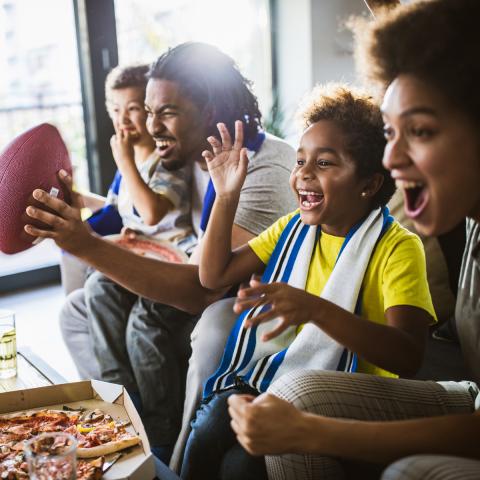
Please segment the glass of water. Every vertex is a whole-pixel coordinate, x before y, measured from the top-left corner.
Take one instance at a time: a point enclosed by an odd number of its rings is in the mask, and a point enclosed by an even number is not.
[[[51,432],[41,434],[27,441],[24,448],[28,465],[29,475],[31,479],[40,480],[76,480],[76,457],[77,441],[72,435],[61,432]]]
[[[17,371],[17,359],[16,340],[15,317],[14,312],[7,310],[0,310],[0,379],[10,378],[16,375]]]

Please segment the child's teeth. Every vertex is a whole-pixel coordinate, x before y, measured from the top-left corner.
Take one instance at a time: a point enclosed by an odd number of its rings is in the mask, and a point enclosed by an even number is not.
[[[423,183],[418,181],[397,180],[396,180],[396,184],[397,188],[409,189],[423,187]]]

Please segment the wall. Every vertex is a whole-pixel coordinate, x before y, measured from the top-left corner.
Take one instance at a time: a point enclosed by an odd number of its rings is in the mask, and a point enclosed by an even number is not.
[[[342,27],[342,23],[352,14],[369,14],[363,0],[278,0],[278,83],[280,104],[285,117],[284,130],[290,143],[295,147],[298,141],[298,129],[294,122],[294,114],[302,97],[316,84],[331,81],[342,81],[353,82],[355,77],[352,53],[352,37],[349,31]]]

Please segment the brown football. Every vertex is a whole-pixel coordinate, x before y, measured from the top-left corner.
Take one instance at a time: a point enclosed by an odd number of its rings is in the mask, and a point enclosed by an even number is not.
[[[72,174],[71,163],[67,149],[57,129],[52,125],[44,123],[30,129],[15,138],[0,154],[0,251],[9,254],[17,253],[31,247],[35,238],[29,235],[23,230],[26,223],[42,226],[39,222],[34,221],[26,215],[25,211],[28,205],[40,205],[32,197],[33,190],[39,188],[49,192],[54,188],[58,190],[58,197],[70,203],[68,192],[58,178],[57,173],[61,168]]]

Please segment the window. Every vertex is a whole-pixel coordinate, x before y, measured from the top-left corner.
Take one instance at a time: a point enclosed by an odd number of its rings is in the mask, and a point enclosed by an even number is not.
[[[115,0],[119,61],[122,65],[141,62],[150,63],[168,48],[186,41],[201,41],[215,45],[236,60],[243,74],[253,82],[253,88],[259,99],[260,106],[264,114],[269,110],[272,100],[270,26],[268,0],[162,0]]]
[[[22,132],[40,123],[47,122],[57,126],[69,150],[74,169],[76,183],[83,188],[88,188],[88,175],[78,61],[73,6],[71,1],[59,0],[0,0],[0,66],[2,73],[0,77],[0,148],[4,148],[13,138]],[[0,257],[0,276],[50,265],[58,262],[58,250],[46,241],[26,252],[9,257]]]

